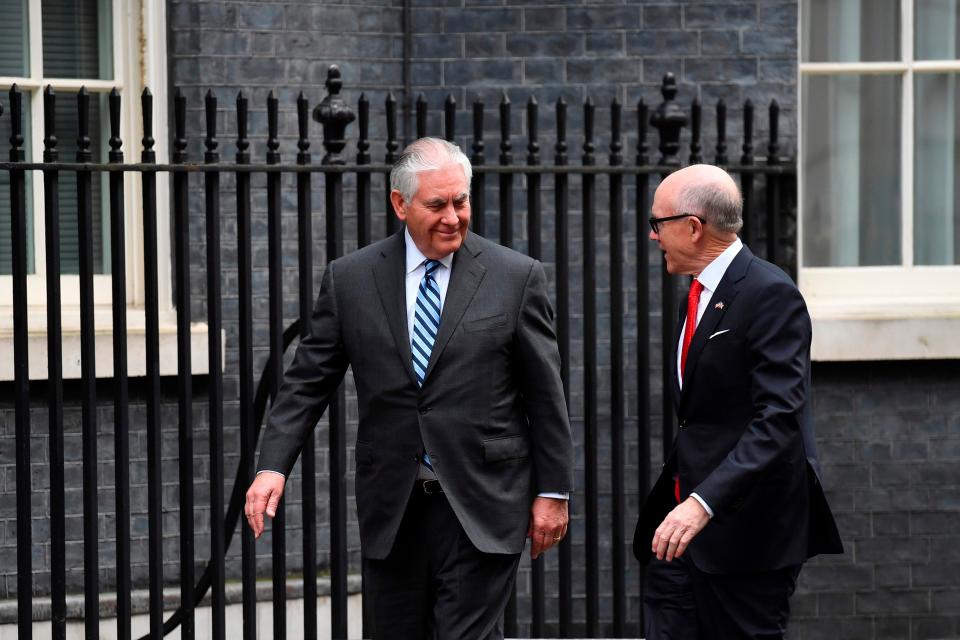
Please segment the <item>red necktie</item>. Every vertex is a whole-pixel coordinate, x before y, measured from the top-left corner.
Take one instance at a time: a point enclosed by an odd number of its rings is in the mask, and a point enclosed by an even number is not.
[[[690,345],[695,331],[697,320],[697,312],[701,293],[703,289],[702,283],[698,279],[693,279],[691,283],[688,295],[686,318],[684,336],[681,353],[680,372],[681,380],[684,374],[686,360]],[[677,503],[681,502],[679,476],[675,476],[674,493]]]
[[[688,295],[685,329],[681,355],[680,372],[681,378],[683,378],[688,351],[694,335],[697,321],[697,312],[700,296],[704,286],[695,278],[691,283]]]

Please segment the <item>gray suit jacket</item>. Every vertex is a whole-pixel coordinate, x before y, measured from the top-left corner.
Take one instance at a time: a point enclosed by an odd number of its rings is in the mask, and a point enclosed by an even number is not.
[[[563,492],[572,490],[572,441],[559,371],[559,357],[545,276],[540,262],[469,233],[455,257],[438,333],[422,389],[417,386],[411,359],[405,300],[405,244],[402,232],[332,262],[325,272],[307,338],[300,343],[271,412],[264,434],[258,468],[289,473],[309,432],[315,426],[348,366],[352,366],[359,403],[359,427],[356,445],[356,494],[363,556],[379,560],[388,556],[419,469],[419,454],[426,449],[451,506],[474,546],[487,553],[519,553],[523,549],[532,499],[539,492]]]

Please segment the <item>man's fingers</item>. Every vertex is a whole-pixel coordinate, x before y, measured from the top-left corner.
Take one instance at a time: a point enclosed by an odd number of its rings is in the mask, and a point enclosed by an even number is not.
[[[676,551],[675,557],[679,557],[683,555],[689,544],[692,540],[694,536],[692,532],[688,530],[681,538]]]
[[[666,555],[666,559],[668,562],[673,560],[676,555],[676,551],[677,549],[684,531],[683,527],[677,527],[671,536],[667,545]]]
[[[272,491],[266,503],[266,512],[271,518],[275,517],[276,513],[281,497],[281,493],[277,491]]]

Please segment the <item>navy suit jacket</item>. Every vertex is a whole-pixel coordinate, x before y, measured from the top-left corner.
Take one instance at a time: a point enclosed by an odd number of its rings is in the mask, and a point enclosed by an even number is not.
[[[801,563],[817,553],[842,553],[842,543],[821,486],[813,430],[810,400],[810,361],[811,323],[803,298],[791,279],[777,267],[756,257],[744,246],[727,269],[696,329],[687,357],[682,391],[675,373],[672,390],[679,427],[672,451],[642,510],[635,534],[634,553],[642,563],[649,559],[653,532],[674,505],[673,478],[679,476],[682,499],[695,491],[713,510],[715,515],[689,546],[687,553],[697,568],[710,574],[767,571]],[[677,327],[683,327],[684,307]]]

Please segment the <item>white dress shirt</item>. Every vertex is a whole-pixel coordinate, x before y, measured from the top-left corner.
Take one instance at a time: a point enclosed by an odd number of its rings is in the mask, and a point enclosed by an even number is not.
[[[742,241],[738,238],[729,246],[695,277],[703,286],[698,305],[696,320],[698,325],[720,282],[733,260],[743,247]],[[681,370],[682,347],[686,330],[686,322],[681,329],[677,352],[676,369],[680,387],[682,390],[683,382]],[[691,493],[691,497],[695,498],[704,508],[712,519],[714,514],[709,505],[697,493]]]

